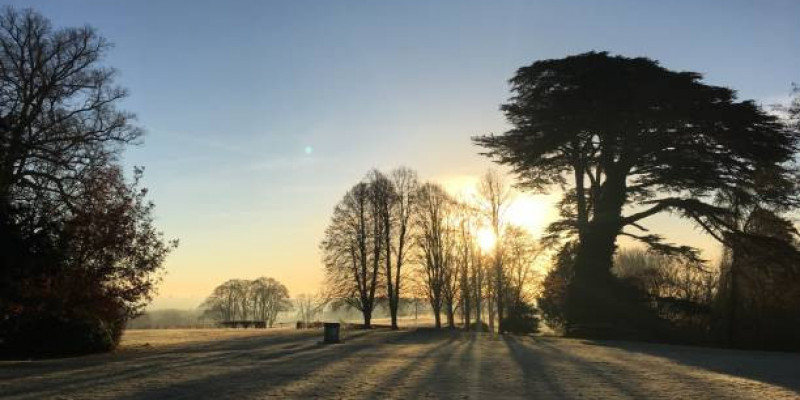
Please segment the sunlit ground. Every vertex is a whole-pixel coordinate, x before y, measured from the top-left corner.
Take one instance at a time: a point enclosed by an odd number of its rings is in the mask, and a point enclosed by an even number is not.
[[[56,360],[0,362],[0,397],[10,399],[145,398],[229,398],[244,399],[267,398],[375,398],[442,398],[467,399],[490,398],[585,398],[728,399],[787,399],[800,397],[800,354],[753,352],[625,342],[594,342],[546,337],[487,336],[451,331],[436,332],[425,328],[396,331],[383,330],[345,332],[345,344],[319,345],[320,331],[272,330],[143,330],[127,332],[121,351],[110,354]]]

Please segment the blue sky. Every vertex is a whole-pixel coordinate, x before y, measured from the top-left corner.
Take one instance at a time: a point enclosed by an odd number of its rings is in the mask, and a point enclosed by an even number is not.
[[[182,246],[170,259],[158,306],[192,306],[226,278],[269,275],[285,282],[293,293],[314,291],[322,277],[317,245],[334,204],[348,187],[372,167],[389,168],[406,163],[425,177],[444,181],[477,175],[491,165],[470,143],[469,136],[507,129],[498,107],[508,96],[507,81],[518,67],[539,60],[594,50],[658,59],[667,68],[702,72],[709,83],[733,87],[743,96],[768,104],[786,98],[792,81],[800,82],[800,1],[582,1],[560,2],[512,1],[418,1],[396,2],[356,1],[121,1],[79,0],[66,2],[48,1],[3,2],[37,9],[59,26],[92,25],[116,45],[106,62],[120,70],[119,82],[132,92],[123,107],[138,114],[138,123],[148,131],[145,144],[126,153],[126,164],[147,166],[145,181],[156,203],[159,223],[168,236],[181,238]],[[714,245],[686,226],[663,216],[654,218],[653,227],[674,237],[696,241],[709,248]]]

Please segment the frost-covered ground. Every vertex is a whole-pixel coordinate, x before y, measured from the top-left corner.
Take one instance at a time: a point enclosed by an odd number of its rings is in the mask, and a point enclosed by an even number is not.
[[[765,399],[800,398],[800,354],[738,351],[626,342],[601,341],[595,342],[555,338],[503,337],[426,330],[346,332],[346,344],[318,345],[320,331],[302,332],[284,329],[276,330],[168,330],[128,331],[122,349],[112,354],[43,361],[0,361],[0,398],[27,399],[118,398],[122,399],[167,398],[193,399],[198,398],[459,398],[558,398]]]

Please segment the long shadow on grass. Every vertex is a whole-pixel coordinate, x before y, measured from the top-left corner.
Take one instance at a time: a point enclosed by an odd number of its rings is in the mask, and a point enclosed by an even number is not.
[[[421,374],[429,360],[438,358],[440,354],[450,353],[458,339],[453,335],[443,340],[442,335],[438,335],[426,329],[420,329],[405,332],[382,342],[367,352],[359,354],[357,363],[346,363],[340,370],[326,375],[324,379],[314,379],[313,383],[291,395],[301,398],[309,398],[324,392],[329,397],[337,398],[350,396],[354,393],[358,393],[359,397],[380,399],[398,397],[397,393],[407,386],[412,376]],[[421,352],[413,351],[405,352],[404,350],[420,345],[425,346]],[[403,396],[399,398],[415,398]]]
[[[611,365],[568,352],[546,340],[535,341],[531,338],[506,336],[505,341],[515,361],[523,371],[527,391],[532,392],[540,390],[549,396],[562,398],[579,397],[588,394],[590,395],[611,390],[614,396],[619,396],[631,398],[646,398],[652,394],[639,383],[643,377],[637,374],[636,367],[628,368],[622,368],[618,365]],[[573,382],[563,380],[562,375],[565,371],[578,377],[579,381],[573,383],[581,385],[594,381],[594,387],[582,386],[578,388],[564,386]]]
[[[715,348],[622,341],[608,341],[588,341],[587,344],[602,346],[667,359],[680,364],[723,374],[745,378],[769,384],[777,385],[800,393],[800,353],[738,350]]]
[[[396,335],[405,333],[375,332],[351,334],[346,344],[329,346],[317,345],[303,352],[268,363],[242,363],[222,371],[212,371],[196,377],[192,376],[187,379],[153,388],[148,388],[119,398],[127,399],[172,398],[195,398],[199,396],[206,398],[238,398],[263,397],[296,383],[318,378],[319,373],[335,363],[350,359],[370,350],[386,339],[385,335]]]
[[[23,398],[40,398],[56,394],[76,393],[85,394],[101,386],[114,389],[122,385],[135,383],[139,386],[146,381],[160,378],[162,374],[178,373],[198,369],[255,365],[271,365],[289,358],[296,359],[305,357],[313,359],[314,353],[324,353],[324,349],[316,343],[317,337],[293,334],[289,335],[230,339],[207,343],[195,343],[145,354],[137,353],[115,356],[54,360],[54,365],[48,365],[48,361],[35,362],[45,366],[44,371],[36,368],[30,368],[21,374],[17,374],[15,381],[3,389],[3,396],[19,396]],[[350,340],[354,340],[368,333],[362,331],[349,335]],[[28,374],[36,375],[35,379],[22,381]]]
[[[426,398],[452,397],[469,389],[470,384],[475,384],[475,382],[468,382],[469,378],[462,376],[470,371],[471,363],[470,354],[477,340],[475,336],[458,331],[441,331],[434,334],[438,341],[447,336],[449,346],[441,345],[441,351],[435,351],[425,355],[424,360],[429,361],[430,365],[424,374],[425,378],[418,381],[414,387],[404,393],[402,397],[411,399]]]
[[[522,339],[511,336],[503,336],[503,342],[508,348],[513,360],[522,372],[523,378],[524,392],[528,398],[533,398],[544,395],[553,398],[568,398],[568,392],[558,381],[558,377],[546,368],[546,361],[543,354],[536,354],[537,352],[523,345],[520,341],[532,339]]]
[[[563,385],[574,383],[581,385],[580,390],[591,394],[609,389],[621,396],[636,398],[646,398],[652,396],[651,388],[646,387],[652,377],[647,374],[655,372],[666,380],[675,383],[674,390],[687,391],[699,396],[714,398],[724,398],[726,394],[706,380],[684,372],[671,369],[653,360],[644,360],[628,357],[625,352],[587,356],[580,354],[581,347],[559,345],[559,340],[539,340],[535,342],[530,338],[517,338],[509,337],[506,342],[510,346],[516,362],[524,369],[528,387],[542,385],[534,376],[530,376],[530,371],[536,371],[547,386],[547,393],[557,397],[574,397],[581,394]],[[581,378],[578,382],[560,380],[563,375],[574,375]],[[593,386],[585,386],[589,381]]]
[[[450,354],[456,353],[463,343],[462,337],[455,332],[444,331],[432,329],[418,329],[413,335],[407,336],[390,344],[400,346],[413,345],[436,345],[432,350],[412,355],[404,355],[411,359],[400,368],[396,368],[389,373],[376,378],[371,390],[366,397],[379,399],[388,397],[411,398],[419,398],[419,396],[405,394],[410,390],[418,393],[422,387],[426,387],[427,379],[416,382],[415,386],[409,387],[413,382],[408,382],[414,376],[423,375],[429,378],[437,373],[442,363],[442,358]],[[398,357],[397,355],[387,354],[388,357]],[[421,370],[427,366],[426,370]]]

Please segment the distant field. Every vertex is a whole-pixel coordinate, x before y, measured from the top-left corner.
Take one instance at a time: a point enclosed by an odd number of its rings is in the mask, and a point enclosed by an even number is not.
[[[262,329],[137,329],[127,330],[123,335],[119,351],[134,350],[140,350],[143,348],[152,347],[157,348],[174,345],[183,344],[188,344],[200,342],[211,342],[221,340],[231,340],[239,338],[257,337],[261,337],[278,334],[287,334],[288,328]]]
[[[408,398],[500,399],[505,398],[635,398],[682,399],[687,398],[800,399],[800,354],[737,351],[614,341],[599,342],[537,337],[499,337],[426,329],[397,331],[381,330],[344,332],[346,343],[337,345],[319,345],[320,331],[207,329],[203,330],[133,330],[126,333],[120,350],[111,354],[53,360],[0,362],[0,397],[9,399],[158,398],[245,398]]]

